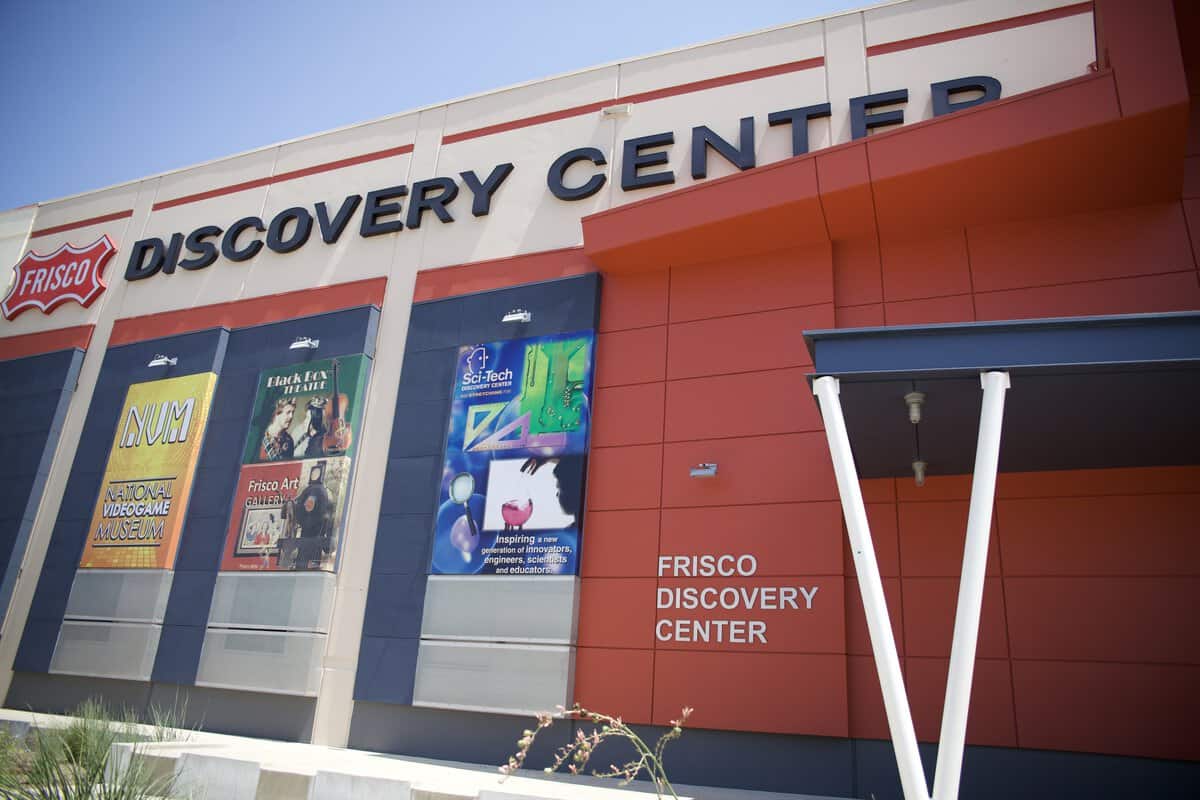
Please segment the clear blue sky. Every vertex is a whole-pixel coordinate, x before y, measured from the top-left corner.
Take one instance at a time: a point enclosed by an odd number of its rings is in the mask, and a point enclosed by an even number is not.
[[[506,2],[502,0],[331,2],[260,0],[155,0],[0,0],[0,210],[95,189],[306,135],[524,81],[867,5],[872,0],[626,0]]]

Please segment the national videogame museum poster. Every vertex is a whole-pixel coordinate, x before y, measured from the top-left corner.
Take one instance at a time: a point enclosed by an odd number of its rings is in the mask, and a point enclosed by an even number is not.
[[[335,570],[357,437],[360,430],[369,362],[364,355],[353,355],[264,370],[260,375],[226,539],[222,570],[257,571]]]
[[[200,446],[204,436],[216,379],[214,373],[203,373],[130,385],[117,425],[81,561],[80,568],[169,569],[173,567],[193,481]]]
[[[577,574],[590,420],[594,334],[588,331],[461,347],[458,353],[430,569],[434,574]]]

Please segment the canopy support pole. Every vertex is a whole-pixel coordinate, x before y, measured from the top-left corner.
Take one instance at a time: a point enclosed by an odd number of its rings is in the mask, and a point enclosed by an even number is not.
[[[862,597],[867,623],[905,800],[929,800],[929,794],[918,750],[916,737],[879,570],[870,533],[863,499],[839,398],[839,380],[825,375],[814,380],[814,392],[819,400]]]
[[[983,397],[960,583],[934,782],[933,800],[955,800],[958,795],[985,579],[994,502],[1005,395],[1010,385],[1008,372],[991,371],[981,374]]]

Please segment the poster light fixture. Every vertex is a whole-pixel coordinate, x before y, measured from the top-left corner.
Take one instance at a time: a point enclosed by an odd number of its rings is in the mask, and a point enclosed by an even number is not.
[[[904,400],[908,409],[908,417],[910,422],[915,425],[920,423],[922,418],[922,409],[926,396],[923,392],[913,391],[908,393],[904,396]]]
[[[320,341],[306,336],[298,336],[288,348],[292,350],[300,350],[305,349],[314,350],[319,347]]]
[[[178,363],[178,358],[160,354],[156,354],[147,366],[150,367],[174,366]]]
[[[532,319],[532,315],[530,311],[522,308],[516,308],[511,310],[501,318],[501,323],[521,323],[525,324],[530,323]]]
[[[707,478],[716,477],[718,469],[718,464],[714,462],[705,462],[692,467],[689,471],[690,478]]]

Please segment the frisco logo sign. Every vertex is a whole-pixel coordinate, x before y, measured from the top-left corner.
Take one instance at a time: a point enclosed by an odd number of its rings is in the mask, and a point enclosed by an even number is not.
[[[106,263],[116,250],[109,237],[105,235],[81,249],[66,243],[49,255],[42,255],[30,250],[14,268],[15,276],[11,289],[0,305],[4,318],[11,320],[30,308],[36,308],[47,314],[65,302],[73,300],[86,308],[106,289],[102,274]]]

